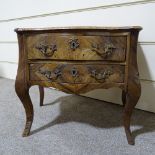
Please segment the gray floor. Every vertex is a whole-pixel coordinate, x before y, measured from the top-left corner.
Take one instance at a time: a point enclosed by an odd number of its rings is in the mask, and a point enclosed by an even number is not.
[[[150,113],[138,110],[134,111],[132,123],[132,128],[135,139],[136,145],[132,146],[128,145],[126,139],[121,120],[122,112],[122,107],[117,105],[91,99],[74,95],[70,95],[54,90],[46,89],[45,102],[43,107],[39,107],[39,97],[38,88],[35,86],[31,88],[30,92],[34,106],[35,114],[31,136],[22,139],[21,135],[25,121],[25,115],[23,107],[16,95],[14,89],[14,81],[0,78],[0,155],[122,155],[126,154],[137,155],[151,155],[155,154],[155,114]]]

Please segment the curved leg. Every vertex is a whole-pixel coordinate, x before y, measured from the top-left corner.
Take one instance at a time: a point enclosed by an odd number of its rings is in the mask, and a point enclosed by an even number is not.
[[[40,98],[40,106],[43,106],[44,96],[44,87],[40,86],[39,85]]]
[[[30,86],[28,85],[27,78],[27,69],[28,65],[26,61],[26,55],[25,51],[23,47],[23,39],[24,39],[23,35],[18,34],[19,50],[19,54],[18,69],[16,79],[15,86],[15,90],[24,107],[26,115],[26,121],[25,128],[23,133],[23,137],[28,136],[30,132],[31,127],[33,120],[34,113],[33,111],[33,107],[29,94],[29,90]]]
[[[134,82],[135,81],[130,82],[129,86],[128,87],[128,91],[126,95],[126,102],[124,107],[123,116],[124,116],[123,119],[124,127],[126,135],[128,142],[130,145],[134,145],[134,138],[132,136],[130,128],[130,124],[132,112],[138,101],[141,93],[141,88],[139,80],[137,80]]]
[[[123,106],[125,106],[126,100],[126,93],[123,89],[122,94],[122,100]]]
[[[23,105],[25,109],[26,115],[26,121],[25,128],[23,132],[23,137],[25,137],[29,135],[30,134],[31,124],[32,126],[34,112],[33,111],[33,107],[29,94],[29,88],[25,83],[24,85],[22,80],[18,80],[18,78],[16,79],[15,88],[16,92]]]

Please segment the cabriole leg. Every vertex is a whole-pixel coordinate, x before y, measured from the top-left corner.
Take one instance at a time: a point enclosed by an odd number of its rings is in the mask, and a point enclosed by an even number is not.
[[[40,106],[43,106],[44,96],[44,87],[40,86],[39,85],[40,98]]]
[[[30,134],[31,124],[32,126],[34,112],[33,111],[33,107],[29,94],[29,87],[25,84],[23,84],[23,81],[18,80],[18,79],[17,77],[15,84],[15,88],[16,92],[24,107],[26,115],[26,121],[25,128],[23,132],[23,137],[25,137],[29,135]]]
[[[122,100],[123,106],[125,106],[126,100],[126,93],[123,89],[122,92]]]
[[[137,78],[137,80],[130,82],[128,89],[128,91],[126,95],[126,102],[124,107],[123,116],[124,127],[128,143],[131,145],[134,145],[134,138],[132,136],[130,128],[130,124],[132,112],[138,101],[141,93],[141,88],[139,80]]]

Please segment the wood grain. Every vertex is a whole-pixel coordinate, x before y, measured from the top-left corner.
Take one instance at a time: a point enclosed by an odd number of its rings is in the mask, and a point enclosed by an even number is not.
[[[44,91],[43,87],[53,87],[64,92],[78,94],[101,88],[106,89],[113,87],[119,87],[122,91],[122,101],[124,105],[123,116],[123,123],[128,143],[132,145],[134,144],[134,139],[132,136],[130,128],[130,123],[132,112],[139,99],[141,92],[141,86],[139,80],[139,76],[137,62],[137,46],[138,34],[142,27],[106,28],[100,28],[90,27],[84,28],[63,28],[49,29],[51,28],[43,29],[15,29],[18,35],[19,47],[19,58],[18,71],[15,86],[16,92],[22,103],[25,109],[26,115],[26,124],[23,136],[27,136],[29,135],[33,119],[33,106],[29,94],[29,88],[34,85],[39,85],[40,97],[40,105],[43,106],[44,95]]]
[[[41,64],[30,64],[30,81],[48,81],[60,83],[68,83],[72,84],[77,83],[104,83],[106,82],[111,83],[109,82],[123,83],[124,79],[124,66],[118,65],[98,65],[86,64],[82,63],[80,64],[78,63],[66,64],[59,62],[60,63]],[[60,74],[57,78],[56,75],[55,71],[60,71],[61,76]],[[49,75],[46,76],[46,75],[42,73],[47,73],[45,72],[49,72]],[[93,73],[94,71],[94,75]],[[109,71],[109,75],[108,73]],[[106,74],[107,72],[107,76]]]
[[[111,34],[111,35],[106,34],[99,36],[98,34],[97,37],[94,33],[94,36],[85,35],[69,33],[68,34],[64,33],[65,34],[55,33],[47,33],[45,34],[28,35],[26,39],[26,49],[28,52],[28,59],[48,59],[69,60],[102,60],[125,61],[125,57],[127,45],[127,34],[123,35],[118,33]],[[79,45],[75,50],[71,49],[70,41],[75,39],[77,40]],[[43,53],[37,48],[38,46],[47,47],[46,52],[47,54]],[[57,49],[53,52],[50,47],[52,46],[55,45]],[[114,48],[107,50],[109,49],[107,49],[110,44]]]

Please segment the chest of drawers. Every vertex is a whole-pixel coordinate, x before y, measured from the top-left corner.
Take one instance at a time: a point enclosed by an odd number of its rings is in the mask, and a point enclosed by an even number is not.
[[[130,122],[132,111],[136,104],[140,96],[141,89],[139,79],[137,63],[137,46],[138,34],[142,27],[123,27],[117,28],[113,27],[69,27],[67,28],[57,28],[35,29],[15,29],[18,35],[19,49],[19,63],[15,86],[16,92],[24,106],[26,114],[26,123],[23,136],[29,136],[30,131],[33,120],[33,106],[29,94],[29,88],[34,85],[39,85],[40,95],[40,103],[43,104],[44,92],[43,87],[53,87],[64,92],[78,94],[101,88],[105,89],[113,87],[119,87],[122,91],[122,99],[124,107],[123,114],[124,126],[127,138],[129,144],[134,144],[130,129]]]

